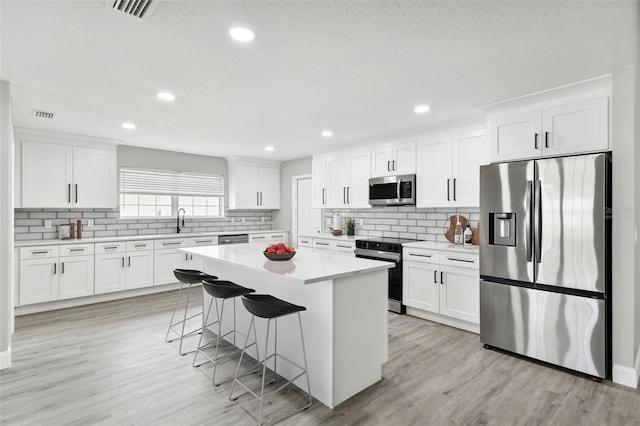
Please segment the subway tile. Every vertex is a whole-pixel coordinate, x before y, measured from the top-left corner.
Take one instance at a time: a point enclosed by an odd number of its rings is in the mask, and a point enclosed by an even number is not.
[[[408,219],[424,219],[426,218],[426,214],[424,213],[408,213],[407,216]]]
[[[149,223],[148,226],[148,228],[153,229],[167,228],[166,224],[164,223]]]
[[[407,226],[391,226],[391,231],[400,232],[407,232]]]
[[[118,221],[114,218],[101,218],[99,219],[95,219],[94,223],[97,225],[101,225],[116,224],[117,222]]]
[[[40,233],[27,233],[23,234],[14,234],[14,239],[15,241],[36,240],[42,240],[42,234]]]
[[[138,230],[138,235],[152,235],[157,234],[157,229],[142,229]]]
[[[58,218],[62,218],[77,219],[82,218],[82,212],[74,211],[70,211],[68,212],[58,212],[57,215]]]
[[[413,239],[417,239],[417,234],[413,233],[400,233],[399,236],[399,238]]]
[[[94,231],[87,231],[83,230],[83,238],[94,238]]]
[[[132,236],[137,235],[137,231],[135,230],[118,230],[120,231],[115,231],[117,232],[117,236]]]
[[[96,231],[95,230],[94,235],[96,238],[103,237],[113,237],[117,236],[117,231],[109,230],[105,230],[107,231]]]
[[[88,211],[90,212],[83,212],[82,215],[85,218],[105,218],[106,216],[106,212],[98,212],[92,211],[94,212]]]
[[[420,233],[424,232],[425,227],[421,227],[415,226],[417,227],[408,227],[407,230],[408,232],[415,233]]]
[[[120,215],[119,211],[109,211],[111,212],[106,212],[106,217],[109,218],[116,218],[116,219],[120,217]]]
[[[106,230],[111,231],[125,230],[127,229],[127,225],[118,223],[119,224],[111,225],[104,225],[106,226]]]
[[[43,224],[43,220],[41,219],[17,219],[15,220],[14,221],[14,226],[42,226]]]
[[[55,219],[56,217],[56,213],[54,212],[28,212],[28,217],[32,219]]]
[[[29,216],[29,212],[25,211],[21,211],[15,210],[14,213],[14,219],[27,219]]]
[[[414,219],[401,219],[403,220],[399,220],[398,223],[399,225],[410,226],[416,226],[417,221]]]
[[[23,233],[28,233],[29,231],[29,227],[25,227],[27,226],[23,227],[14,227],[14,234]]]
[[[378,231],[391,231],[391,226],[389,225],[376,225],[375,230]]]
[[[383,231],[383,237],[394,238],[399,238],[399,235],[401,235],[397,232],[387,231]]]
[[[57,232],[47,232],[49,233],[44,233],[42,234],[42,238],[43,240],[58,239],[59,237]]]
[[[130,230],[143,229],[148,229],[148,225],[146,224],[130,224],[126,227]]]
[[[415,225],[418,226],[428,227],[430,226],[432,227],[437,226],[437,221],[432,219],[429,219],[425,220],[418,220]]]

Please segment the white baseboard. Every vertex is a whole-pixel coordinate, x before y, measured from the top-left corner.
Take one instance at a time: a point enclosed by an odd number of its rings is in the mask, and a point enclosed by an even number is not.
[[[11,351],[9,350],[10,351],[0,352],[0,370],[3,369],[10,368],[11,366]]]
[[[431,321],[441,323],[445,325],[453,327],[458,328],[477,334],[479,334],[479,324],[472,323],[454,318],[428,312],[417,308],[407,307],[406,310],[406,314]]]
[[[612,374],[612,381],[615,383],[630,387],[638,390],[639,385],[640,375],[640,346],[639,346],[635,356],[634,368],[630,367],[622,366],[614,364]]]

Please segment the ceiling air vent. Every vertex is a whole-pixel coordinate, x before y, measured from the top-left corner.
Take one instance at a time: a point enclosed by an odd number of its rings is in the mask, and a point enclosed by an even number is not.
[[[35,117],[42,118],[51,119],[54,117],[54,113],[47,112],[39,110],[33,110],[33,114]]]
[[[127,15],[138,18],[147,20],[157,5],[159,0],[106,0],[105,6],[111,8],[114,10],[119,11]]]

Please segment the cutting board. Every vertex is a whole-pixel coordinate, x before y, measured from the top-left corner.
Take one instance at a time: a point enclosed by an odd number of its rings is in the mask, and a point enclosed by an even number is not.
[[[455,240],[455,229],[457,222],[457,214],[449,217],[450,224],[448,229],[444,234],[448,241],[454,244]],[[477,226],[474,230],[472,227],[472,245],[479,245],[479,234],[480,236],[479,222]],[[467,218],[461,215],[460,216],[460,221],[463,231],[465,230],[468,222],[469,222]]]

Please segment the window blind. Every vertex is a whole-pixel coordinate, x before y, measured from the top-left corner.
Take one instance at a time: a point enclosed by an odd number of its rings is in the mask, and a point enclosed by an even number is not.
[[[120,193],[133,193],[163,195],[219,196],[224,196],[224,177],[220,175],[214,175],[194,173],[159,170],[124,168],[120,168]]]

